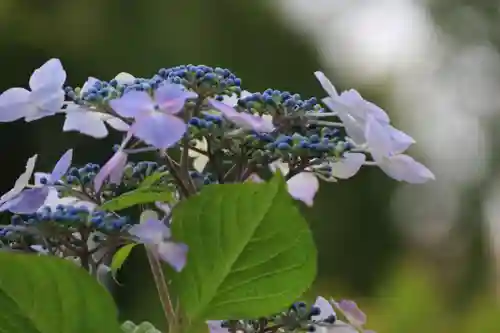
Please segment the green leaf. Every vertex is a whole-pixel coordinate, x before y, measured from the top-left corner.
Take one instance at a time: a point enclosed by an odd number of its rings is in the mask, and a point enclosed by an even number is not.
[[[135,243],[130,243],[120,248],[113,256],[110,268],[111,268],[111,272],[115,281],[117,271],[121,268],[130,254],[133,248],[137,245],[139,244]]]
[[[172,230],[175,241],[185,242],[189,247],[187,265],[180,273],[173,275],[174,288],[178,294],[184,311],[190,319],[198,322],[208,319],[229,319],[252,318],[269,315],[287,307],[299,297],[312,283],[316,274],[316,263],[317,253],[309,227],[294,204],[288,192],[283,177],[277,174],[269,183],[256,183],[212,185],[205,187],[200,194],[182,202],[174,208]]]
[[[13,333],[86,333],[92,332],[101,333],[120,333],[120,326],[117,320],[117,311],[111,297],[103,287],[85,271],[70,261],[49,256],[43,256],[14,253],[0,252],[0,315],[0,332]]]
[[[156,172],[148,176],[143,180],[139,186],[139,188],[148,188],[155,184],[157,182],[164,176],[169,173],[168,171],[165,171],[161,172]]]
[[[101,205],[101,209],[111,211],[117,211],[125,209],[136,205],[150,203],[157,201],[163,202],[167,202],[171,201],[173,197],[171,190],[166,190],[163,188],[159,190],[152,188],[139,188],[139,189],[128,192],[121,195],[108,201]]]

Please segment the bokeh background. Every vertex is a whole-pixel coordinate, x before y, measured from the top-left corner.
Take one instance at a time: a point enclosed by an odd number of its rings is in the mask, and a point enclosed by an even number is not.
[[[109,80],[122,70],[137,76],[152,76],[158,68],[191,63],[230,68],[242,78],[244,87],[250,91],[262,91],[269,87],[321,98],[324,94],[312,74],[317,69],[324,70],[340,90],[355,88],[364,96],[385,108],[397,126],[416,138],[418,144],[410,151],[435,172],[437,181],[421,186],[398,184],[374,168],[366,168],[352,180],[323,186],[313,209],[304,211],[313,227],[320,249],[320,272],[317,284],[307,297],[318,293],[356,300],[369,315],[369,327],[383,333],[500,333],[500,2],[491,0],[261,0],[246,1],[214,0],[96,0],[78,1],[0,0],[0,90],[25,85],[33,69],[52,57],[60,57],[69,75],[69,85],[78,86],[90,75]],[[40,152],[40,168],[50,168],[60,154],[72,145],[76,150],[76,163],[102,162],[110,156],[115,137],[99,140],[61,131],[63,119],[54,117],[33,123],[0,124],[1,193],[9,189],[30,155]],[[122,318],[162,323],[151,280],[138,251],[119,276],[123,286],[115,288]]]

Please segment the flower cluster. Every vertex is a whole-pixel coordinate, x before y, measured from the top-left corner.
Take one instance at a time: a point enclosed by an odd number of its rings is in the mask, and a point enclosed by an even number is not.
[[[367,330],[363,328],[366,322],[366,315],[360,310],[355,302],[348,300],[342,300],[338,302],[333,300],[329,301],[320,296],[318,297],[313,305],[309,306],[304,302],[299,302],[295,303],[286,311],[264,318],[249,320],[211,321],[207,323],[211,333],[227,333],[238,332],[247,333],[270,332],[327,332],[350,333],[376,333],[371,330]],[[337,312],[339,313],[343,320],[339,319]]]
[[[198,194],[205,186],[213,184],[264,182],[274,173],[284,177],[289,195],[311,207],[322,180],[333,182],[354,177],[363,166],[377,166],[393,179],[410,183],[422,183],[434,179],[434,175],[423,165],[404,153],[416,141],[408,135],[392,126],[387,113],[352,89],[339,94],[322,72],[314,73],[327,96],[319,100],[314,97],[306,98],[291,92],[268,89],[260,93],[251,93],[241,89],[241,79],[227,69],[204,66],[186,65],[160,70],[150,78],[137,78],[127,73],[121,73],[109,81],[89,77],[82,87],[65,87],[66,73],[59,59],[52,59],[34,71],[29,80],[29,88],[12,88],[0,94],[0,122],[10,122],[22,119],[28,122],[60,114],[65,116],[63,131],[74,131],[98,139],[106,137],[110,128],[123,133],[123,140],[113,147],[110,159],[105,164],[88,163],[82,166],[74,166],[72,148],[63,154],[50,173],[35,172],[37,155],[28,159],[25,170],[16,181],[14,187],[0,198],[0,211],[12,212],[11,224],[0,228],[0,242],[6,248],[31,252],[38,252],[78,258],[78,263],[88,271],[95,272],[101,267],[107,267],[116,251],[126,245],[140,243],[146,245],[154,274],[160,274],[154,262],[165,261],[177,272],[181,272],[188,262],[188,245],[175,241],[170,229],[173,222],[172,211],[180,203]],[[366,318],[352,302],[331,302],[319,297],[316,304],[309,308],[303,303],[296,304],[287,311],[273,317],[250,320],[220,322],[208,321],[211,332],[292,332],[327,327],[329,332],[361,331]],[[156,161],[132,162],[134,156],[146,152],[156,152]],[[345,317],[346,323],[337,319],[334,307]]]

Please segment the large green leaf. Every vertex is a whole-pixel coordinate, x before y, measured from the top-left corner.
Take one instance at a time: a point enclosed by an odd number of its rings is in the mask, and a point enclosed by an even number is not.
[[[139,189],[128,192],[121,195],[108,201],[101,205],[101,209],[111,211],[116,211],[125,209],[136,205],[150,203],[158,201],[163,202],[167,202],[171,201],[173,197],[171,189],[160,188],[162,189],[148,188],[139,188]]]
[[[111,297],[101,285],[87,273],[73,263],[56,257],[0,252],[0,332],[11,333],[120,333],[120,326],[117,320],[117,312]]]
[[[207,186],[199,194],[180,204],[174,208],[172,230],[175,240],[186,243],[189,247],[187,265],[181,273],[173,275],[175,291],[179,296],[183,309],[191,320],[251,318],[271,314],[281,310],[299,297],[313,282],[316,272],[316,250],[310,230],[288,193],[282,176],[277,175],[269,183],[255,184],[228,184]]]

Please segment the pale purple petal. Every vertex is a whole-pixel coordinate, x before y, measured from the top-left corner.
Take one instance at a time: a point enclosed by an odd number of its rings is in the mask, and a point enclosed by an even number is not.
[[[356,174],[357,174],[360,169],[364,163],[366,159],[365,155],[361,153],[353,153],[347,152],[344,154],[344,158],[339,161],[330,164],[331,170],[331,176],[342,179],[346,179],[350,178]]]
[[[119,98],[115,99],[109,101],[109,104],[114,111],[123,117],[130,118],[135,118],[145,114],[146,113],[154,111],[155,104],[148,93],[143,91],[139,91],[131,90]]]
[[[37,158],[36,154],[29,158],[26,164],[25,171],[18,178],[15,182],[14,187],[8,192],[3,195],[0,199],[0,205],[20,194],[23,189],[29,184],[29,181],[33,173],[35,165]]]
[[[316,194],[319,188],[319,182],[317,178],[313,173],[309,172],[302,172],[292,177],[292,178],[287,181],[288,191],[291,196],[295,199],[303,202],[309,207],[313,206],[313,201]]]
[[[65,94],[62,88],[60,87],[47,86],[31,92],[30,96],[30,100],[32,104],[36,106],[35,111],[25,116],[25,121],[29,122],[40,119],[45,117],[54,115],[60,111],[64,103],[64,98]]]
[[[26,116],[33,111],[33,106],[30,105],[29,100],[30,92],[23,88],[12,88],[7,90],[0,95],[0,122],[11,122],[17,120]]]
[[[402,153],[408,149],[411,145],[415,143],[415,140],[410,136],[402,131],[395,128],[389,125],[388,127],[388,131],[392,141],[392,149],[393,153],[398,154]]]
[[[389,131],[387,126],[384,126],[374,119],[373,117],[369,116],[367,120],[365,132],[365,136],[371,153],[375,161],[377,162],[383,158],[392,155],[392,142]]]
[[[34,71],[31,76],[29,81],[29,85],[32,91],[47,87],[49,86],[62,88],[63,85],[66,79],[66,73],[59,59],[53,59],[48,60],[44,65]]]
[[[238,112],[232,107],[222,102],[212,99],[208,100],[212,106],[223,114],[225,118],[232,122],[236,125],[244,129],[249,130],[253,130],[259,132],[271,132],[274,130],[274,126],[270,122],[263,118],[259,116],[252,115],[244,112]]]
[[[223,321],[219,320],[210,320],[206,322],[209,329],[210,333],[229,333],[229,330],[230,329],[221,327]]]
[[[411,157],[407,155],[396,155],[388,158],[385,158],[379,163],[379,167],[389,176],[394,179],[399,181],[403,181],[414,184],[420,184],[435,179],[434,174],[426,167],[422,164],[416,161]]]
[[[338,95],[337,91],[331,82],[325,75],[324,73],[320,71],[315,71],[314,74],[322,87],[329,96],[333,97],[337,97]]]
[[[148,144],[160,149],[166,149],[176,144],[183,136],[187,129],[187,126],[183,120],[173,115],[160,113],[161,112],[155,112],[146,116],[136,119],[136,121],[131,128],[131,133]]]
[[[67,172],[71,165],[72,161],[73,153],[73,151],[74,150],[70,149],[64,153],[54,167],[50,177],[50,183],[54,183],[60,180]]]
[[[164,261],[168,263],[179,273],[184,267],[186,263],[187,258],[188,246],[182,243],[176,243],[168,241],[158,243],[157,249],[159,257]]]
[[[118,150],[104,166],[100,169],[99,173],[95,176],[94,181],[94,187],[95,191],[99,191],[106,180],[109,179],[109,182],[115,184],[120,184],[123,174],[124,170],[127,160],[127,154],[122,151],[123,150]]]
[[[348,321],[352,324],[359,327],[364,325],[366,322],[366,315],[360,310],[355,302],[350,300],[342,300],[336,304],[337,306],[342,312]]]
[[[187,99],[192,99],[197,97],[196,92],[186,91],[182,85],[172,84],[165,84],[156,89],[154,93],[155,102],[157,103],[161,111],[172,114],[176,114],[182,110]]]
[[[349,107],[351,115],[362,120],[367,120],[367,116],[371,116],[378,122],[386,125],[390,123],[390,119],[387,113],[382,109],[373,103],[365,100],[363,98],[356,90],[352,89],[341,93],[338,99],[339,102]]]
[[[366,142],[365,133],[365,122],[361,122],[355,118],[349,113],[349,109],[345,106],[336,102],[331,98],[328,97],[321,100],[330,110],[337,112],[337,115],[342,122],[349,137],[357,144],[361,145]]]
[[[0,211],[9,211],[13,213],[20,214],[30,214],[36,212],[44,203],[49,193],[49,188],[44,186],[30,189],[26,189],[12,199],[0,205]]]
[[[108,135],[108,131],[102,120],[97,112],[93,112],[85,108],[78,106],[70,106],[65,110],[66,114],[65,121],[63,127],[63,132],[75,131],[96,138],[103,138]]]
[[[320,296],[318,296],[314,304],[315,307],[319,308],[321,314],[314,316],[310,318],[315,321],[321,321],[335,315],[335,312],[332,305],[329,301],[324,298]]]
[[[170,230],[164,223],[157,219],[149,218],[143,222],[132,226],[128,231],[132,235],[138,238],[142,243],[152,245],[158,245],[166,239],[170,238],[171,234]]]

